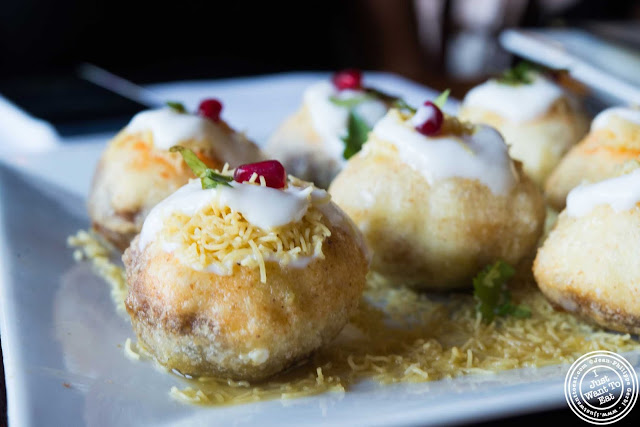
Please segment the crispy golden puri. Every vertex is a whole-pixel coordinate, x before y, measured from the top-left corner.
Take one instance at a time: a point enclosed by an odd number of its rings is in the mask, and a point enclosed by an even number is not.
[[[640,158],[640,126],[618,117],[614,116],[609,119],[607,127],[593,130],[577,145],[570,150],[550,176],[545,187],[546,198],[551,206],[558,210],[563,210],[568,193],[579,184],[596,182],[618,175],[621,165],[628,161]]]
[[[547,178],[572,146],[578,142],[587,132],[589,123],[587,117],[580,111],[576,110],[566,98],[560,98],[552,104],[547,113],[540,117],[524,122],[513,122],[492,111],[474,106],[462,106],[460,112],[460,118],[476,123],[484,123],[494,127],[501,132],[510,148],[509,152],[511,157],[522,162],[524,171],[538,186],[543,187]]]
[[[299,110],[281,124],[269,140],[265,149],[270,156],[281,161],[289,173],[301,179],[315,183],[318,187],[327,188],[332,180],[342,168],[341,160],[335,158],[326,150],[324,138],[314,128],[308,106],[303,105]]]
[[[537,187],[517,168],[519,179],[514,188],[506,195],[497,195],[479,181],[456,177],[444,179],[429,185],[421,173],[402,162],[394,146],[371,135],[366,148],[355,156],[335,179],[330,189],[333,199],[354,221],[363,233],[369,246],[373,251],[372,269],[390,277],[394,280],[421,288],[442,290],[470,286],[472,277],[485,265],[500,258],[515,264],[532,251],[542,230],[545,214],[543,199]]]
[[[118,248],[123,251],[139,231],[145,218],[153,206],[183,185],[194,176],[178,153],[172,153],[154,146],[152,132],[128,133],[125,128],[110,142],[102,155],[95,172],[88,200],[88,209],[93,227]],[[235,166],[241,163],[259,160],[262,156],[258,148],[241,134],[237,133],[223,122],[207,126],[207,138],[200,140],[180,141],[182,145],[192,149],[211,168],[221,168],[226,161]],[[233,146],[233,149],[220,149],[222,145]]]
[[[282,267],[275,261],[266,262],[267,283],[261,283],[259,269],[237,266],[232,275],[226,276],[191,269],[163,250],[158,242],[153,242],[140,252],[137,237],[123,256],[130,290],[126,303],[136,335],[161,364],[186,374],[212,376],[254,381],[262,379],[281,371],[303,359],[316,349],[330,342],[340,331],[356,308],[364,287],[368,264],[367,255],[352,224],[334,204],[329,227],[331,234],[323,244],[324,259],[314,259],[304,268]]]
[[[638,206],[628,211],[616,212],[607,204],[595,207],[591,212],[579,217],[570,217],[566,211],[561,214],[556,225],[538,252],[533,269],[534,275],[540,289],[555,306],[591,319],[603,326],[620,332],[640,333],[640,265],[637,261],[637,256],[640,251],[640,210]]]

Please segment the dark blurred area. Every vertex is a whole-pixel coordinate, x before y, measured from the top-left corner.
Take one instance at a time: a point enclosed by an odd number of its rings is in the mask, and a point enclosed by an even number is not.
[[[116,129],[144,106],[78,78],[78,65],[85,63],[93,64],[138,84],[191,79],[212,79],[300,70],[334,70],[346,67],[391,71],[438,89],[451,88],[454,96],[461,97],[471,86],[509,66],[513,60],[512,56],[500,48],[497,37],[504,28],[517,27],[582,26],[594,23],[639,19],[640,5],[635,1],[589,0],[318,0],[299,2],[220,2],[187,0],[169,3],[114,0],[59,0],[23,0],[19,2],[4,2],[0,7],[0,94],[33,115],[53,123],[61,134]]]
[[[42,0],[23,0],[19,2],[4,2],[0,8],[0,79],[5,80],[32,75],[49,75],[68,72],[80,62],[90,62],[139,83],[187,79],[206,79],[294,70],[331,70],[348,66],[370,69],[390,70],[427,83],[431,80],[476,80],[509,64],[510,59],[497,45],[496,36],[505,27],[580,26],[593,21],[617,21],[640,18],[640,5],[637,1],[579,0],[382,0],[279,2],[238,2],[186,1],[168,3],[113,0],[62,0],[54,2]]]
[[[595,23],[639,19],[640,7],[637,1],[577,0],[316,0],[290,2],[223,2],[185,0],[171,3],[106,0],[23,0],[3,2],[0,8],[0,94],[31,114],[52,123],[61,135],[115,130],[145,106],[79,78],[78,65],[88,62],[138,84],[193,79],[212,79],[301,70],[334,70],[347,67],[391,71],[438,89],[451,88],[453,95],[460,98],[475,84],[509,66],[513,61],[512,56],[500,48],[497,37],[503,29],[515,27],[582,26]]]

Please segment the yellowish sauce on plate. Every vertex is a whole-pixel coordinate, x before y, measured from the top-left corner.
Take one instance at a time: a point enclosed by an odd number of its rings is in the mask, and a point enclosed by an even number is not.
[[[640,349],[640,343],[627,334],[609,332],[585,322],[571,314],[554,310],[535,285],[529,264],[525,263],[510,284],[513,301],[531,308],[531,318],[504,317],[486,325],[475,311],[475,302],[471,294],[429,295],[402,287],[393,287],[380,275],[370,272],[366,289],[358,310],[344,330],[332,344],[318,351],[307,361],[264,382],[257,383],[205,377],[183,378],[186,386],[168,391],[174,399],[194,404],[209,405],[231,405],[273,399],[288,399],[328,392],[346,393],[352,385],[365,380],[387,383],[432,381],[472,374],[490,374],[510,369],[570,363],[586,352],[600,350],[622,352]],[[126,286],[123,269],[109,260],[110,250],[91,232],[82,231],[69,239],[69,244],[77,248],[74,256],[77,260],[90,259],[96,272],[111,285],[113,299],[118,311],[123,312]],[[153,361],[152,356],[141,347],[129,341],[123,346],[130,358]]]

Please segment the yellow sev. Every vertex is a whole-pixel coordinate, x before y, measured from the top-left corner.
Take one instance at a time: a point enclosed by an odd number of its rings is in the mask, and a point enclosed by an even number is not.
[[[353,385],[364,380],[373,380],[380,383],[423,382],[469,375],[485,375],[511,369],[569,363],[588,351],[603,349],[621,352],[640,349],[640,345],[627,334],[610,333],[584,322],[568,313],[555,311],[535,286],[529,273],[520,276],[513,290],[514,301],[530,306],[532,318],[501,318],[490,324],[484,324],[476,312],[473,297],[468,294],[452,294],[445,300],[435,301],[428,296],[405,287],[393,287],[380,275],[371,272],[360,307],[343,332],[331,345],[316,352],[307,363],[261,383],[234,382],[230,380],[204,377],[186,380],[190,383],[184,388],[173,387],[170,393],[175,399],[193,404],[212,405],[230,405],[272,399],[286,399],[312,395],[328,391],[344,393]]]
[[[312,186],[308,186],[308,196],[312,203],[300,221],[269,230],[264,230],[254,226],[246,220],[240,212],[234,211],[228,207],[211,204],[192,216],[177,212],[169,216],[165,221],[160,238],[176,247],[173,253],[183,263],[197,270],[212,269],[219,274],[231,274],[236,265],[259,269],[262,284],[267,282],[265,261],[276,261],[283,267],[303,257],[314,257],[323,259],[322,244],[332,234],[324,222],[324,216],[316,205],[328,202],[328,198],[323,200],[314,201],[311,197]],[[257,176],[255,172],[248,183],[265,186],[264,178],[260,175],[260,183]]]
[[[530,318],[501,317],[490,324],[483,323],[476,312],[473,297],[469,294],[454,294],[436,299],[408,288],[391,286],[385,278],[375,273],[370,273],[364,295],[357,311],[341,334],[332,344],[318,351],[304,364],[261,383],[252,383],[221,378],[203,377],[183,380],[189,383],[182,388],[174,387],[169,392],[174,399],[193,404],[212,405],[231,405],[273,399],[288,399],[328,392],[344,393],[353,385],[364,380],[373,380],[380,383],[423,382],[468,375],[483,375],[518,368],[570,363],[586,352],[600,350],[622,352],[640,349],[640,344],[628,334],[611,333],[585,322],[569,313],[554,310],[541,293],[533,281],[529,266],[520,272],[511,285],[514,303],[530,306],[532,313]],[[84,250],[89,259],[96,253],[102,260],[104,251],[96,251],[97,242],[83,233],[81,239],[71,239]],[[129,358],[150,360],[152,356],[137,344],[129,342],[124,347]],[[113,280],[114,271],[121,268],[113,266],[109,268],[97,267],[97,273],[103,275],[119,290],[123,280]],[[112,292],[116,306],[122,306],[125,292]]]
[[[501,318],[490,324],[484,324],[476,312],[473,297],[468,294],[449,295],[447,299],[438,301],[408,288],[392,286],[381,276],[371,272],[360,307],[339,338],[327,347],[316,352],[306,364],[261,383],[233,383],[226,379],[206,378],[191,379],[188,386],[181,389],[174,387],[170,393],[175,399],[193,404],[226,405],[278,398],[283,399],[312,395],[328,391],[344,392],[359,381],[372,380],[380,383],[423,382],[469,375],[484,375],[517,368],[545,366],[572,362],[586,352],[603,349],[620,352],[640,349],[640,344],[627,334],[611,333],[586,323],[570,314],[554,310],[533,283],[529,273],[520,276],[513,290],[514,301],[531,307],[532,318]]]
[[[68,246],[75,248],[73,255],[74,259],[79,262],[85,259],[90,260],[94,271],[97,275],[101,277],[110,285],[112,298],[120,315],[126,315],[126,310],[124,302],[128,292],[128,288],[123,269],[111,260],[114,249],[102,239],[101,239],[92,231],[79,230],[76,234],[68,237],[67,242]]]

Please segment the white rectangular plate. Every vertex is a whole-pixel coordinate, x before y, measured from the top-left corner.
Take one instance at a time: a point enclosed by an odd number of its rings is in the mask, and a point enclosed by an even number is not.
[[[66,245],[66,237],[89,224],[85,209],[85,200],[93,169],[104,144],[93,143],[67,145],[48,154],[8,157],[0,168],[0,319],[8,398],[10,424],[17,426],[53,425],[78,426],[135,426],[292,425],[421,425],[483,420],[511,414],[564,406],[563,385],[566,366],[516,370],[487,376],[472,376],[428,383],[382,386],[372,382],[362,382],[344,394],[327,394],[295,400],[273,401],[219,408],[189,406],[173,401],[167,392],[174,385],[184,385],[179,379],[157,370],[149,363],[131,361],[124,356],[122,345],[133,334],[127,321],[116,313],[106,284],[94,275],[87,264],[74,262]],[[281,120],[298,107],[302,90],[318,78],[319,74],[289,74],[277,76],[217,82],[188,83],[153,87],[159,97],[184,101],[192,108],[200,97],[219,96],[228,107],[224,114],[232,125],[248,128],[251,137],[262,143]],[[370,77],[371,84],[405,96],[414,104],[434,95],[433,91],[392,75],[375,74]],[[640,354],[630,354],[630,363],[639,367]]]

